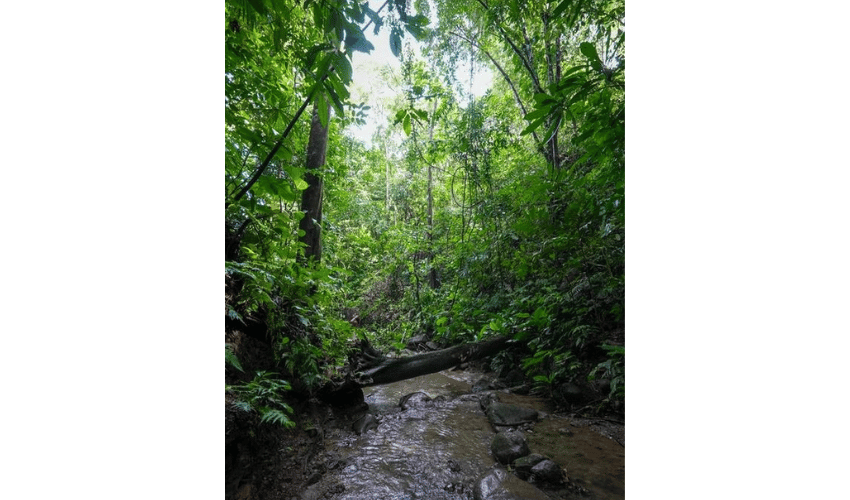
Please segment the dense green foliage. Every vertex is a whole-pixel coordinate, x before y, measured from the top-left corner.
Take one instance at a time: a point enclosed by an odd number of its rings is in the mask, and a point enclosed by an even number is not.
[[[519,368],[543,391],[556,396],[559,384],[598,377],[611,379],[611,399],[624,397],[624,242],[625,30],[623,0],[536,2],[503,1],[425,2],[388,1],[376,9],[349,1],[252,0],[226,2],[225,146],[227,316],[232,324],[244,326],[259,318],[266,327],[282,371],[312,388],[338,373],[358,335],[387,350],[401,349],[409,338],[423,334],[444,345],[502,335],[513,336],[517,346],[493,359],[493,368],[502,371]],[[391,51],[402,59],[402,70],[392,85],[401,90],[390,106],[390,121],[379,128],[369,147],[341,133],[368,118],[368,106],[350,101],[351,53],[372,49],[367,37],[388,36]],[[320,117],[330,128],[324,183],[323,260],[320,266],[307,266],[299,260],[299,196],[304,187],[304,153],[311,120],[303,110],[313,101],[331,104],[334,114]],[[476,99],[460,84],[454,69],[460,59],[495,69],[493,89]],[[421,41],[421,56],[405,45],[412,37]]]

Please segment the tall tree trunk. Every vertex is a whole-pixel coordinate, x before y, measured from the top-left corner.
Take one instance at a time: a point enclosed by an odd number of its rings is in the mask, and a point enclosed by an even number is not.
[[[323,187],[323,181],[319,171],[325,164],[328,140],[328,128],[322,126],[318,112],[318,105],[314,103],[307,151],[305,181],[309,184],[302,194],[301,210],[305,213],[298,226],[306,233],[300,238],[302,242],[306,244],[304,256],[308,262],[311,257],[318,263],[321,259],[322,250],[321,241],[321,234]]]

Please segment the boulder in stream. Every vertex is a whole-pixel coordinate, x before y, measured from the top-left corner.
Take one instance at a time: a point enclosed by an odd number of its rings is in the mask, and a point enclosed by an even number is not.
[[[559,484],[563,482],[565,474],[558,464],[550,460],[546,459],[538,463],[531,468],[531,472],[535,479],[539,481],[555,484]]]
[[[515,426],[527,423],[536,422],[538,418],[538,413],[536,410],[498,402],[493,402],[488,405],[486,412],[488,418],[492,425],[497,426]]]
[[[399,406],[404,410],[427,403],[432,401],[429,395],[423,392],[419,391],[414,393],[408,394],[400,398],[399,402]]]
[[[352,428],[358,435],[362,434],[370,430],[378,429],[378,422],[375,416],[371,414],[367,413],[358,419],[353,423]]]
[[[482,411],[486,412],[491,403],[496,402],[500,400],[498,393],[493,392],[489,392],[482,395],[479,399],[479,404]]]
[[[545,456],[534,453],[514,460],[513,467],[518,477],[524,480],[526,480],[532,476],[532,468],[539,463],[547,459]]]
[[[479,479],[474,486],[473,495],[475,500],[546,500],[549,498],[544,492],[532,485],[521,480],[512,474],[510,474],[501,468],[497,468],[489,472]]]
[[[521,457],[528,455],[530,450],[524,435],[520,432],[511,431],[495,435],[491,443],[491,451],[498,462],[506,465]]]
[[[485,391],[490,389],[491,383],[490,379],[486,377],[482,377],[473,385],[472,390],[473,393]]]

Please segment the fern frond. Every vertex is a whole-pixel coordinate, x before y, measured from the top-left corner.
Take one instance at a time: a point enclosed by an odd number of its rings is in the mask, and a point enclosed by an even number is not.
[[[274,409],[266,409],[262,412],[261,423],[270,423],[284,426],[289,428],[294,427],[295,423],[291,420],[289,418],[283,411]]]
[[[244,401],[236,401],[232,403],[232,406],[236,409],[246,412],[252,412],[253,410],[252,406],[248,403]]]
[[[244,373],[244,371],[237,357],[233,351],[232,352],[232,347],[228,344],[226,344],[226,352],[225,356],[226,358],[226,362],[240,371]]]

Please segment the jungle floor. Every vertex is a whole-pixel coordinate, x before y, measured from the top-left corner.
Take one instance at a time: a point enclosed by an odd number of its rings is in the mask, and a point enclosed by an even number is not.
[[[365,435],[359,436],[352,431],[352,422],[358,415],[349,408],[338,408],[312,400],[292,400],[297,425],[292,430],[260,423],[256,416],[234,409],[232,396],[226,393],[226,499],[268,500],[373,498],[358,489],[352,478],[367,473],[370,466],[364,466],[361,449],[375,449],[376,444]],[[555,408],[543,398],[499,390],[500,402],[532,408],[541,412],[541,418],[526,434],[531,452],[544,455],[562,467],[568,478],[567,483],[556,487],[539,485],[549,499],[578,499],[601,500],[625,498],[625,428],[623,415],[612,414],[585,418]],[[395,404],[398,395],[419,391],[460,400],[476,401],[480,394],[472,394],[473,381],[489,375],[479,367],[460,371],[448,371],[364,390],[370,410],[383,423],[403,416]],[[438,408],[419,414],[413,420],[432,419],[451,428],[452,436],[468,436],[471,444],[477,434],[488,435],[494,432],[472,402],[462,407],[455,405],[453,413],[437,414]],[[269,366],[270,354],[262,343],[238,333],[228,334],[227,341],[235,346],[246,372],[251,372],[251,367]],[[408,483],[404,494],[401,490],[392,498],[473,499],[471,479],[463,478],[462,483],[445,493],[419,488],[419,494]],[[428,463],[429,456],[440,453],[417,448],[401,434],[393,437],[389,449],[405,449],[409,461],[418,467],[440,467],[435,458]],[[473,476],[480,473],[481,467],[495,461],[479,451],[463,457],[471,464],[462,466]],[[246,376],[228,368],[226,378],[229,384],[247,381]],[[433,437],[438,439],[447,431],[437,431]],[[406,464],[393,463],[393,467],[405,468]]]

